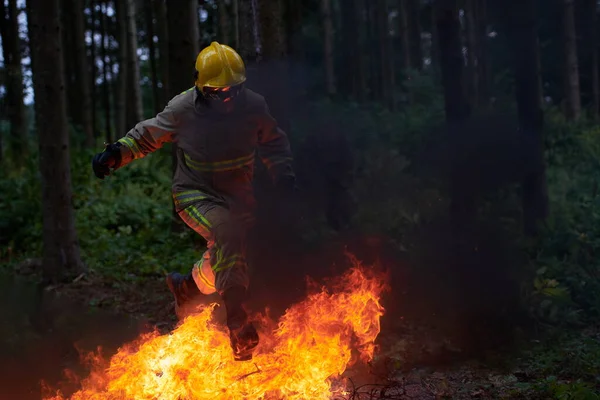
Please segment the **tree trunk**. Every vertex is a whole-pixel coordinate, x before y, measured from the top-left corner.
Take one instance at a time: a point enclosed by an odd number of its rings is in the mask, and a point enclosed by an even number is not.
[[[534,0],[511,0],[509,4],[511,13],[510,25],[512,28],[510,32],[510,43],[512,43],[515,68],[516,98],[517,102],[519,122],[523,137],[523,144],[527,149],[533,167],[524,180],[522,197],[524,230],[527,235],[536,235],[539,223],[545,219],[548,213],[548,200],[542,135],[543,123],[543,113],[540,102],[541,96],[541,88],[539,82],[539,51]]]
[[[293,104],[302,106],[308,104],[308,84],[309,80],[306,67],[307,63],[307,54],[306,39],[302,31],[307,12],[315,13],[316,11],[309,11],[306,0],[284,0],[286,7],[285,19],[284,24],[285,28],[286,44],[288,55],[289,81],[295,83],[290,93],[290,100]],[[336,88],[338,90],[347,89],[346,95],[353,89],[349,84],[344,87]],[[345,48],[345,42],[342,42],[342,55]],[[313,7],[314,10],[319,10],[322,8]],[[299,111],[297,107],[294,107],[294,111]],[[338,77],[336,70],[336,78]]]
[[[410,36],[411,56],[410,58],[414,69],[421,70],[423,63],[423,56],[421,34],[420,11],[420,0],[408,0],[408,8]]]
[[[379,41],[378,41],[380,64],[382,102],[391,110],[395,110],[395,103],[394,94],[395,82],[393,62],[391,55],[391,38],[389,32],[389,22],[388,24],[389,13],[386,0],[378,0],[377,5],[377,13],[378,17],[377,21]]]
[[[370,99],[373,101],[378,101],[381,99],[380,68],[380,59],[378,55],[378,49],[373,44],[377,43],[378,37],[376,29],[378,23],[377,16],[377,11],[375,5],[369,0],[367,0],[365,4],[366,24],[366,29],[367,43],[371,44],[371,46],[367,46],[369,62],[369,77]]]
[[[74,17],[71,0],[59,0],[60,9],[59,10],[59,16],[62,29],[62,36],[63,72],[65,77],[66,93],[66,109],[68,122],[73,124],[79,126],[81,121],[80,117],[82,114],[81,107],[81,103],[78,98],[78,92],[76,79],[74,34],[72,21]]]
[[[436,7],[433,3],[430,8],[431,28],[431,68],[433,72],[435,79],[439,80],[440,63],[439,48],[439,36],[437,26]]]
[[[240,25],[239,4],[239,0],[233,0],[233,10],[234,32],[234,38],[233,43],[235,47],[235,48],[237,52],[240,47]]]
[[[101,4],[101,15],[100,19],[101,25],[101,54],[102,58],[103,92],[104,119],[105,125],[105,140],[108,144],[112,142],[111,117],[110,94],[110,86],[108,82],[108,73],[109,61],[107,53],[107,45],[108,37],[106,29],[107,22],[107,18],[106,14],[107,10],[106,2]]]
[[[127,14],[126,18],[127,24],[127,68],[129,80],[128,81],[128,92],[131,96],[132,114],[132,118],[136,123],[143,119],[143,110],[141,93],[140,78],[139,64],[137,52],[138,47],[137,42],[137,31],[135,17],[136,13],[135,4],[135,0],[127,0],[126,7]]]
[[[334,65],[334,30],[333,26],[331,5],[330,0],[321,0],[321,7],[323,31],[324,56],[326,89],[328,96],[334,96],[336,93],[336,87]]]
[[[117,136],[124,136],[128,129],[127,122],[127,109],[126,102],[128,82],[127,63],[127,22],[126,3],[121,0],[115,0],[116,22],[118,47],[117,56],[118,71],[117,82],[115,89],[115,128]]]
[[[244,33],[240,36],[239,51],[241,57],[245,60],[248,65],[257,60],[257,34],[258,28],[255,23],[255,19],[256,11],[254,6],[255,1],[241,0],[239,3],[239,9],[240,31]]]
[[[96,104],[97,92],[96,84],[97,78],[97,56],[95,36],[96,30],[96,0],[90,0],[90,28],[91,34],[90,57],[89,66],[90,64],[90,76],[91,98],[91,111],[92,125],[95,139],[98,135],[97,128],[97,108]]]
[[[466,12],[467,30],[467,45],[468,67],[468,94],[472,110],[478,108],[479,96],[479,89],[478,85],[479,81],[479,61],[477,53],[478,45],[478,40],[476,20],[477,10],[476,8],[478,0],[467,0],[465,14]]]
[[[565,54],[564,58],[565,62],[564,77],[566,86],[565,90],[566,94],[566,117],[571,120],[575,120],[579,118],[581,113],[581,106],[579,80],[577,48],[577,40],[574,17],[574,0],[564,0],[563,24],[564,28],[564,50]]]
[[[466,94],[464,92],[463,60],[458,13],[457,0],[441,0],[436,5],[437,28],[439,35],[439,49],[442,84],[444,89],[446,119],[451,131],[458,137],[452,139],[458,144],[462,143],[460,125],[470,117],[470,110]],[[469,187],[465,187],[464,181],[461,176],[460,159],[461,148],[457,148],[453,156],[455,161],[452,166],[451,181],[451,215],[453,228],[457,234],[470,225],[474,215],[474,198]]]
[[[598,19],[597,0],[588,0],[591,23],[590,26],[590,34],[589,43],[592,52],[591,57],[591,66],[592,102],[592,110],[591,115],[594,120],[598,120],[600,111],[600,89],[599,74],[598,67],[599,69],[598,54]]]
[[[441,68],[442,82],[444,89],[446,120],[451,123],[464,121],[469,117],[470,113],[467,98],[464,92],[463,56],[462,54],[460,34],[460,26],[458,18],[457,0],[441,0],[436,11],[437,20],[436,23],[439,34],[439,47]]]
[[[145,0],[146,26],[147,43],[149,51],[149,61],[151,69],[152,89],[153,106],[154,114],[157,114],[162,109],[159,97],[158,76],[155,45],[154,40],[155,35],[154,32],[154,15],[153,11],[152,0]]]
[[[412,67],[411,58],[410,35],[409,27],[408,23],[407,4],[407,0],[398,0],[398,21],[400,41],[400,50],[402,62],[402,71],[408,71]]]
[[[18,33],[19,30],[16,0],[8,0],[8,9],[5,9],[4,0],[0,0],[0,13],[2,23],[0,23],[0,34],[2,39],[3,55],[6,73],[6,83],[5,81],[6,95],[5,101],[6,107],[6,111],[10,124],[10,147],[13,152],[14,159],[18,160],[23,156],[27,149],[25,110],[23,99],[23,75],[21,67],[21,53]]]
[[[193,74],[195,61],[196,57],[199,52],[198,46],[199,40],[197,33],[198,21],[196,9],[197,2],[193,0],[185,0],[187,1],[168,2],[168,21],[169,43],[169,75],[171,87],[170,98],[193,86]]]
[[[80,119],[82,128],[85,135],[87,147],[93,147],[95,142],[94,133],[92,122],[92,104],[88,75],[88,70],[86,52],[84,14],[84,0],[71,0],[71,4],[74,18],[73,21],[74,37],[75,47],[74,45],[76,64],[76,79],[81,112]]]
[[[59,6],[58,0],[29,0],[29,22],[28,26],[32,60],[36,123],[39,137],[40,167],[42,186],[43,230],[43,273],[46,282],[57,282],[66,277],[72,277],[86,270],[81,260],[79,246],[74,221],[74,212],[72,206],[72,197],[68,131],[65,107],[65,89],[62,64],[61,33],[58,10]]]
[[[154,2],[155,13],[157,22],[157,31],[159,51],[159,60],[162,88],[160,102],[161,107],[165,106],[169,98],[171,91],[170,92],[169,73],[169,53],[168,49],[169,47],[167,21],[167,10],[165,0],[153,0]]]
[[[258,0],[258,12],[261,43],[261,62],[259,66],[259,82],[272,113],[284,131],[289,132],[290,125],[288,89],[289,79],[288,66],[286,58],[288,52],[285,32],[282,0]]]
[[[340,86],[339,90],[343,92],[346,96],[350,97],[363,102],[366,92],[366,84],[364,81],[364,60],[360,38],[360,31],[361,24],[359,19],[361,7],[360,1],[356,0],[351,0],[349,5],[341,8],[342,26],[342,62],[340,63],[339,76],[344,84]]]
[[[168,29],[168,68],[169,90],[171,90],[168,97],[171,98],[185,90],[194,86],[193,75],[195,60],[199,52],[199,26],[197,8],[197,2],[193,0],[181,0],[168,3],[167,13]],[[172,212],[173,214],[171,229],[175,232],[181,231],[183,226],[176,212],[173,204]],[[176,166],[176,154],[178,150],[176,143],[172,143],[172,171],[174,174]]]
[[[491,95],[490,90],[491,81],[490,80],[490,57],[488,49],[488,30],[487,7],[487,0],[477,0],[478,3],[476,21],[478,38],[477,43],[478,47],[477,51],[479,84],[478,83],[479,89],[479,104],[485,108],[489,107]]]
[[[227,0],[218,0],[217,4],[219,20],[219,39],[221,43],[231,46],[231,41],[230,32],[231,28],[230,23],[231,19],[228,12]]]

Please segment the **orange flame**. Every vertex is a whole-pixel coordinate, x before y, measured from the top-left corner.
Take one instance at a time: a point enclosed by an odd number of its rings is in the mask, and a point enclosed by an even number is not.
[[[147,334],[120,349],[107,364],[98,359],[91,361],[98,367],[81,384],[82,389],[71,396],[70,400],[101,400],[130,399],[134,400],[225,399],[328,399],[346,392],[341,374],[357,359],[356,350],[362,361],[371,360],[375,349],[374,342],[380,330],[380,319],[384,310],[380,303],[380,295],[386,287],[382,280],[363,268],[354,260],[357,265],[342,276],[334,284],[308,296],[305,300],[289,308],[277,326],[265,316],[260,317],[261,342],[252,361],[242,362],[234,361],[226,328],[214,324],[211,320],[215,304],[200,309],[198,313],[188,317],[169,335]],[[66,400],[60,392],[46,400]]]

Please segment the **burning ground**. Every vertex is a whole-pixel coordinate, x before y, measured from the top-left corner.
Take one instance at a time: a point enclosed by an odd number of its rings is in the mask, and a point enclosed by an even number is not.
[[[59,393],[44,398],[48,400],[78,399],[162,399],[167,400],[190,399],[329,399],[348,394],[349,387],[341,376],[348,367],[358,361],[367,362],[373,359],[375,340],[380,331],[380,318],[383,314],[380,297],[385,287],[384,280],[358,265],[332,283],[309,295],[305,300],[290,307],[277,324],[266,315],[257,316],[261,332],[261,344],[253,361],[240,363],[233,360],[226,330],[211,321],[215,304],[204,307],[197,313],[186,318],[171,334],[161,335],[157,332],[144,335],[132,343],[125,345],[107,362],[100,355],[86,357],[92,368],[91,374],[81,381],[81,389],[69,397]]]

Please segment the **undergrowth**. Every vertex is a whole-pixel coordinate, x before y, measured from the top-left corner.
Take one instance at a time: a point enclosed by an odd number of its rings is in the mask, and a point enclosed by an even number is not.
[[[117,280],[130,280],[149,275],[159,275],[171,270],[187,271],[199,255],[199,250],[195,249],[192,232],[185,228],[179,235],[171,232],[172,213],[171,202],[170,154],[165,150],[131,164],[101,182],[92,174],[91,163],[92,151],[72,151],[72,169],[73,199],[78,237],[80,242],[82,258],[90,270]],[[0,191],[3,197],[0,207],[0,236],[4,265],[14,265],[28,257],[39,257],[41,253],[42,237],[40,183],[37,162],[33,156],[22,168],[6,173],[0,181]]]

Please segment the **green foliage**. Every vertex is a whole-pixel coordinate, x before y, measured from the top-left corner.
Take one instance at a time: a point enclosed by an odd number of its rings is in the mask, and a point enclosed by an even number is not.
[[[171,205],[170,155],[168,148],[129,165],[103,181],[94,177],[91,168],[92,151],[78,151],[72,154],[73,203],[75,208],[76,225],[84,261],[93,271],[120,280],[127,280],[146,275],[161,274],[169,270],[186,271],[199,256],[199,251],[194,249],[193,240],[196,234],[187,230],[177,235],[171,233],[172,210]],[[41,252],[42,236],[40,192],[40,179],[36,157],[32,157],[28,165],[17,173],[5,174],[0,181],[0,190],[4,194],[0,204],[1,244],[3,248],[10,247],[14,263],[26,256],[39,256]]]
[[[536,314],[544,320],[553,323],[572,323],[584,316],[596,318],[600,316],[600,264],[596,255],[600,248],[600,200],[597,187],[600,176],[600,129],[588,121],[568,124],[558,112],[550,111],[547,116],[545,129],[548,190],[551,214],[536,246],[529,248],[532,266],[538,273],[533,283],[532,294],[533,305],[537,307]]]
[[[582,334],[578,333],[563,333],[555,332],[547,337],[544,341],[529,349],[525,353],[521,373],[528,377],[527,381],[516,383],[515,388],[519,393],[531,394],[526,398],[532,398],[573,399],[591,400],[600,399],[600,344],[596,337],[598,333],[593,331]]]

